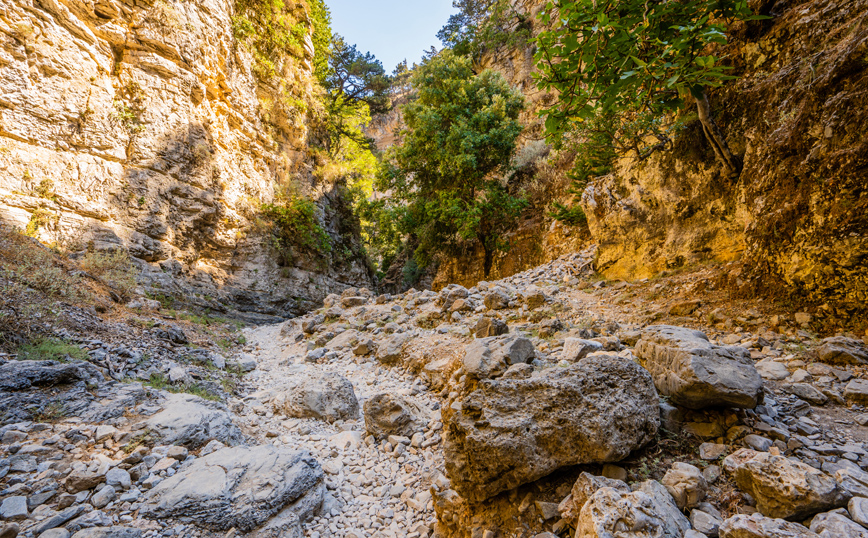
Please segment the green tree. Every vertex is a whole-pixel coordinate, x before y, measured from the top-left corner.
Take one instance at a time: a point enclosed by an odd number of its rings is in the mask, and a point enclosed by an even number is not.
[[[514,9],[510,0],[453,0],[453,7],[458,9],[458,13],[451,15],[444,27],[438,32],[437,36],[446,48],[451,48],[455,54],[476,57],[486,50],[505,45],[525,45],[530,36],[530,21],[522,14]]]
[[[411,243],[417,245],[414,258],[424,267],[435,253],[461,249],[469,243],[478,242],[485,251],[485,275],[489,273],[495,252],[509,248],[505,235],[514,224],[527,201],[509,193],[496,175],[506,170],[522,128],[517,118],[524,105],[522,94],[510,87],[501,74],[488,70],[474,76],[469,59],[446,50],[425,60],[413,73],[412,84],[416,91],[415,100],[403,107],[405,127],[401,134],[402,143],[392,149],[383,164],[380,178],[380,190],[391,190],[393,203],[402,203],[400,228],[411,236]]]
[[[391,105],[389,93],[390,87],[390,77],[386,74],[381,62],[371,53],[360,53],[355,46],[347,44],[343,37],[336,34],[332,37],[329,61],[329,68],[323,84],[327,92],[325,103],[326,115],[324,145],[331,156],[335,156],[343,150],[348,142],[370,149],[372,144],[363,132],[362,127],[370,121],[370,115],[387,112]]]
[[[705,135],[728,174],[738,175],[742,164],[732,153],[711,112],[707,90],[735,77],[726,74],[729,69],[713,54],[714,46],[726,43],[725,27],[728,21],[752,19],[746,0],[681,0],[677,1],[641,0],[551,0],[540,14],[541,21],[550,28],[536,37],[539,88],[557,90],[559,102],[545,111],[547,131],[558,139],[569,133],[602,137],[620,153],[633,150],[642,159],[670,143],[672,112],[684,106],[686,98],[695,102]],[[649,145],[649,138],[657,141]],[[590,168],[600,163],[592,162]]]

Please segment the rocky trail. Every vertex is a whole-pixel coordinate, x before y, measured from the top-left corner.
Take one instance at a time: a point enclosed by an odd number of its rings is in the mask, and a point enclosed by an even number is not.
[[[0,537],[95,538],[182,537],[496,537],[697,538],[868,537],[868,370],[868,354],[863,335],[845,333],[821,339],[811,331],[817,320],[773,305],[732,301],[716,295],[709,267],[634,283],[602,281],[593,276],[593,248],[497,282],[388,296],[353,288],[327,298],[323,308],[283,323],[243,329],[243,350],[211,350],[187,328],[136,305],[135,320],[154,320],[137,333],[121,322],[91,321],[56,333],[88,351],[85,360],[39,361],[11,355],[0,358],[0,519]]]

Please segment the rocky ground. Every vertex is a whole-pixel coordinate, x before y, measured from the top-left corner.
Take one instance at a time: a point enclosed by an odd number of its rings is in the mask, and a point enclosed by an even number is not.
[[[714,291],[712,266],[631,284],[598,280],[591,269],[591,249],[498,282],[387,296],[356,288],[328,298],[323,308],[282,324],[247,328],[229,349],[216,349],[188,323],[139,310],[130,316],[146,321],[134,329],[119,320],[110,332],[101,318],[55,331],[54,336],[89,352],[84,357],[29,361],[21,352],[0,357],[0,499],[1,537],[122,537],[157,536],[222,537],[567,537],[868,537],[868,416],[867,335],[843,331],[823,339],[813,332],[823,320],[776,305],[732,301]]]

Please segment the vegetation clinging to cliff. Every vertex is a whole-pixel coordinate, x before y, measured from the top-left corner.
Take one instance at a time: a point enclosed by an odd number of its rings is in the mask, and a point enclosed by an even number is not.
[[[706,137],[724,168],[733,175],[740,171],[740,161],[730,150],[712,115],[706,91],[734,77],[726,73],[731,69],[713,54],[714,46],[726,43],[725,27],[728,20],[753,18],[745,0],[693,0],[685,2],[648,3],[643,0],[627,0],[622,2],[582,0],[577,2],[550,1],[540,15],[541,22],[550,27],[535,38],[539,88],[557,92],[557,102],[540,113],[546,117],[546,130],[555,142],[576,146],[578,156],[572,188],[576,203],[588,178],[607,172],[617,156],[632,153],[641,161],[657,151],[670,149],[674,133],[681,125],[685,114],[676,114],[690,100],[696,104]],[[555,217],[569,222],[578,210],[574,207],[556,205]]]

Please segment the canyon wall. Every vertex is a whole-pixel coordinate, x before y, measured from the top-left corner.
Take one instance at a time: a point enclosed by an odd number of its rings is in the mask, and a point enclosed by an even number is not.
[[[868,303],[868,113],[868,1],[851,1],[829,0],[779,1],[751,1],[752,10],[769,18],[730,26],[730,44],[719,53],[739,78],[710,93],[714,111],[731,147],[745,162],[740,178],[730,179],[720,169],[696,119],[676,135],[672,149],[641,162],[627,156],[616,163],[614,172],[589,183],[580,202],[588,218],[587,227],[572,228],[570,236],[546,214],[551,200],[565,201],[571,155],[547,152],[538,110],[554,101],[554,95],[538,91],[533,80],[533,47],[507,47],[485,54],[476,69],[495,68],[526,94],[528,106],[522,118],[526,128],[518,147],[516,185],[528,192],[532,205],[515,232],[513,249],[496,262],[491,278],[501,278],[576,248],[586,241],[599,244],[597,269],[609,278],[634,280],[700,263],[728,262],[720,281],[737,295],[763,295],[786,301],[812,304],[820,315],[846,317],[865,310]],[[468,259],[442,261],[434,286],[451,281],[469,284],[481,279],[482,253]],[[536,17],[544,2],[537,0],[517,0],[513,3],[535,34],[541,30]]]
[[[786,2],[751,2],[754,11],[770,19],[736,24],[731,29],[731,43],[723,53],[739,79],[713,92],[711,100],[731,148],[742,157],[745,166],[739,178],[732,180],[720,170],[696,120],[677,136],[673,150],[656,156],[643,163],[622,158],[613,174],[598,179],[586,188],[582,201],[594,240],[599,244],[598,269],[611,278],[646,278],[660,271],[709,260],[741,262],[730,267],[722,278],[736,294],[773,296],[781,300],[814,304],[822,316],[848,318],[868,306],[868,90],[868,3],[864,1],[809,0]]]
[[[232,0],[14,0],[0,5],[0,220],[74,253],[89,250],[127,249],[142,270],[144,288],[154,295],[170,295],[198,306],[286,316],[307,310],[331,292],[351,286],[371,286],[371,276],[362,256],[351,210],[335,187],[316,183],[307,144],[307,122],[304,110],[278,110],[275,104],[289,85],[297,102],[314,103],[318,89],[312,73],[313,46],[309,40],[283,68],[281,88],[258,82],[252,71],[253,55],[232,36]],[[290,185],[317,201],[321,220],[335,243],[331,254],[296,256],[292,266],[280,267],[266,225],[258,215],[261,204],[272,201],[279,185]],[[295,2],[296,18],[310,23],[305,4]]]

